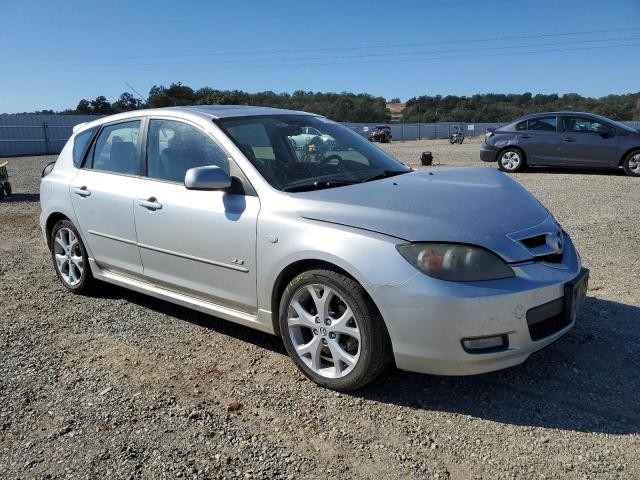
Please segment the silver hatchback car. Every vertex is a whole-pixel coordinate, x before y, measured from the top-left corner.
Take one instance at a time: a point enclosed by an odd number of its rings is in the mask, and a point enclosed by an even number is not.
[[[447,169],[412,171],[354,132],[323,117],[305,113],[257,107],[201,106],[136,111],[116,115],[78,126],[55,163],[44,170],[41,185],[41,225],[58,276],[67,289],[81,294],[99,279],[282,337],[288,353],[303,373],[318,384],[338,390],[354,390],[375,378],[391,363],[404,370],[445,375],[478,374],[519,364],[534,352],[557,340],[571,328],[586,292],[588,275],[571,241],[548,210],[515,181],[492,169]]]

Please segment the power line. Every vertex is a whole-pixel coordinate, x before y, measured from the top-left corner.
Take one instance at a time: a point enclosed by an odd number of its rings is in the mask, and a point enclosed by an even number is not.
[[[139,99],[144,102],[145,101],[141,94],[130,84],[126,81],[125,80],[125,85],[129,87],[134,93],[138,95]]]
[[[635,47],[640,46],[640,42],[630,43],[596,46],[584,47],[566,48],[509,52],[476,53],[472,55],[451,55],[436,57],[422,57],[399,59],[369,60],[346,62],[333,62],[315,63],[311,62],[303,63],[288,63],[264,65],[260,65],[260,68],[312,67],[344,65],[355,65],[383,63],[413,63],[423,61],[452,60],[470,58],[492,57],[503,56],[516,56],[549,53],[572,52],[614,48]],[[255,67],[250,63],[234,65],[224,65],[220,67],[209,68],[209,70]],[[92,66],[84,66],[81,71],[85,71]],[[101,65],[95,65],[92,67],[106,67]]]
[[[342,60],[379,57],[411,56],[415,58],[420,58],[426,55],[449,53],[481,51],[485,51],[490,47],[491,51],[504,50],[514,50],[520,48],[534,48],[565,45],[579,43],[578,44],[629,41],[640,40],[640,37],[624,37],[620,38],[615,38],[584,40],[571,40],[560,42],[552,42],[529,44],[524,44],[505,46],[481,47],[471,47],[425,51],[401,52],[371,53],[342,56],[319,56],[308,59],[314,61],[319,60]],[[258,64],[267,66],[273,63],[284,62],[298,62],[297,58],[283,58],[258,59],[248,60],[221,60],[210,62],[171,62],[137,63],[112,63],[111,66],[170,66],[191,65],[195,66],[212,65],[224,65],[243,64],[250,63],[254,65]],[[100,66],[105,65],[101,62]]]
[[[200,53],[187,53],[165,54],[118,56],[65,57],[46,57],[50,60],[74,60],[93,59],[97,60],[118,59],[130,59],[153,58],[157,57],[170,58],[237,55],[268,55],[280,53],[294,53],[340,51],[346,51],[385,48],[403,48],[433,45],[441,45],[504,41],[530,39],[562,37],[581,35],[590,35],[608,33],[616,33],[640,31],[640,28],[619,28],[617,29],[606,29],[582,31],[547,33],[541,34],[508,36],[468,39],[454,39],[423,42],[417,42],[393,44],[371,45],[294,49],[260,50],[254,50]]]

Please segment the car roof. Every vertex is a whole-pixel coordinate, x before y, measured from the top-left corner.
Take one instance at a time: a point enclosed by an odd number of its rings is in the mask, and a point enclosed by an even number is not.
[[[525,119],[538,117],[545,116],[559,116],[576,115],[594,117],[598,117],[603,118],[598,115],[586,112],[568,111],[558,111],[554,112],[542,112],[538,113],[530,114],[520,117],[514,121],[519,121]]]
[[[135,110],[102,117],[96,120],[79,125],[74,128],[74,133],[89,128],[107,123],[127,120],[147,116],[168,114],[172,116],[181,117],[202,117],[210,119],[218,119],[244,117],[274,115],[309,115],[318,117],[319,115],[311,113],[299,111],[257,106],[235,105],[195,105],[191,106],[182,106],[146,109]]]
[[[172,107],[167,107],[170,109],[179,110],[183,110],[191,112],[198,112],[212,117],[217,119],[233,117],[258,116],[265,115],[284,115],[288,114],[303,115],[315,115],[306,112],[268,107],[239,105],[192,105],[194,106]]]

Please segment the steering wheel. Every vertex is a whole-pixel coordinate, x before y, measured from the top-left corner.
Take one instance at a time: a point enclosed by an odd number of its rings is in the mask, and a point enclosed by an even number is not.
[[[321,165],[328,165],[330,164],[336,166],[340,166],[340,165],[343,161],[342,157],[339,155],[335,154],[331,154],[326,157],[322,158],[320,162]]]
[[[345,172],[346,170],[343,164],[343,158],[339,155],[335,154],[331,154],[321,159],[319,163],[322,168],[326,170],[329,170],[337,172]]]

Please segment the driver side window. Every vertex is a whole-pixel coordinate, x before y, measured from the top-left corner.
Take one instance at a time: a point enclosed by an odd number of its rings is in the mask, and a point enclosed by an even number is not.
[[[564,117],[564,130],[568,132],[577,133],[606,133],[610,135],[614,135],[615,131],[612,127],[598,121],[581,117]]]

